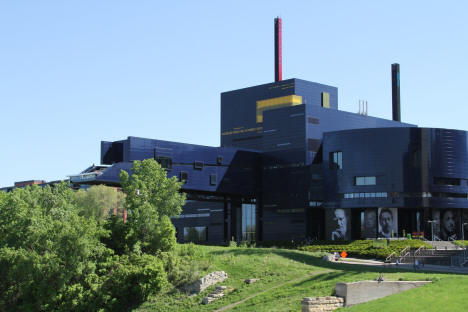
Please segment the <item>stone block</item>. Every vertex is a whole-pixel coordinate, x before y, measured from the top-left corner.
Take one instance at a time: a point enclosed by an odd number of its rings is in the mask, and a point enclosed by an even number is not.
[[[221,282],[227,279],[228,277],[227,273],[223,271],[215,271],[199,279],[193,283],[189,285],[183,286],[183,290],[189,293],[199,293],[203,291],[210,286],[214,285],[219,282]]]
[[[337,283],[335,290],[337,296],[344,298],[345,306],[352,306],[352,305],[369,301],[418,287],[431,283],[430,281],[384,281],[380,282],[376,281],[360,281],[362,282],[346,283]]]

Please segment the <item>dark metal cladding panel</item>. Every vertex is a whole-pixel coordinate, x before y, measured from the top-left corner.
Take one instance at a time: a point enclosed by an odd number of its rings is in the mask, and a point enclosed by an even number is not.
[[[390,120],[341,111],[323,108],[318,106],[308,105],[306,107],[306,135],[307,139],[322,140],[325,132],[356,129],[371,128],[404,127],[416,127],[415,125],[397,122]],[[318,151],[307,151],[307,157],[306,164],[312,163],[317,155]]]
[[[458,130],[413,128],[377,128],[373,129],[350,130],[325,133],[323,141],[323,166],[325,174],[325,194],[326,206],[330,208],[394,207],[409,208],[421,207],[436,208],[468,208],[468,162],[468,153],[467,132]],[[330,169],[329,162],[329,153],[340,150],[343,154],[343,170]],[[387,198],[341,198],[338,194],[351,193],[374,193],[383,192],[389,193]],[[355,176],[376,176],[376,185],[357,186],[354,182]],[[436,179],[454,179],[458,185],[435,183]]]
[[[294,93],[297,95],[302,96],[304,105],[305,104],[308,106],[313,106],[322,107],[322,93],[324,92],[329,93],[330,97],[330,109],[337,110],[338,108],[338,89],[335,87],[323,84],[308,81],[299,79],[295,79],[295,89]]]
[[[306,142],[305,135],[305,105],[297,105],[299,106],[286,107],[264,112],[262,151],[267,152],[296,149],[301,149],[303,152],[303,157],[305,157],[305,146]]]
[[[176,218],[172,218],[172,221],[177,231],[177,238],[179,242],[184,242],[184,227],[207,227],[207,241],[212,242],[221,242],[225,241],[224,232],[224,201],[209,201],[187,200],[182,210],[181,216]]]
[[[129,137],[126,141],[129,147],[130,161],[148,159],[157,156],[169,157],[172,161],[172,168],[167,170],[168,176],[180,178],[181,172],[187,173],[189,177],[181,189],[242,195],[252,195],[256,192],[260,169],[259,163],[260,157],[258,153],[234,148],[219,148],[156,140],[133,137]],[[120,171],[122,169],[130,172],[131,162],[116,163],[113,167],[107,169],[98,179],[99,181],[118,184]],[[195,162],[202,163],[202,168],[195,168]],[[216,175],[216,183],[212,183],[211,175]],[[223,161],[219,162],[221,156]]]
[[[221,146],[229,146],[253,149],[260,149],[261,145],[262,127],[261,123],[257,123],[257,101],[292,95],[294,94],[294,79],[290,79],[277,82],[221,93]]]
[[[102,141],[101,142],[101,164],[106,164],[108,165],[124,161],[124,146],[123,141],[110,142]]]

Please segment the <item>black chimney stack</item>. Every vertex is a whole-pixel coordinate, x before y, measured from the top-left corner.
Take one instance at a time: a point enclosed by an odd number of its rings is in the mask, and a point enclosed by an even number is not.
[[[401,122],[400,101],[400,68],[398,63],[396,63],[391,65],[392,77],[392,116],[394,121],[397,121]]]

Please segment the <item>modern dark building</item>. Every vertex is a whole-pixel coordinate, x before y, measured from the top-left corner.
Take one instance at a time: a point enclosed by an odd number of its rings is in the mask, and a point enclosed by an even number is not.
[[[221,147],[209,147],[133,137],[114,142],[101,142],[101,171],[97,174],[71,177],[72,182],[117,185],[120,170],[130,171],[132,161],[154,158],[167,170],[168,176],[175,176],[184,181],[183,190],[187,195],[188,200],[180,217],[173,219],[180,240],[205,240],[209,242],[236,240],[344,239],[401,236],[406,233],[423,232],[431,238],[430,220],[436,221],[433,227],[434,235],[443,239],[461,237],[461,227],[468,216],[468,140],[466,131],[421,128],[395,120],[387,120],[338,110],[338,88],[297,79],[291,79],[272,83],[221,93]],[[394,102],[394,109],[399,109],[399,101]]]
[[[428,239],[433,235],[444,240],[461,238],[464,224],[468,221],[468,137],[466,131],[426,128],[400,122],[400,69],[398,64],[392,64],[392,99],[393,121],[367,116],[366,112],[356,114],[338,110],[338,89],[332,86],[296,79],[281,80],[281,19],[275,19],[275,82],[221,93],[221,147],[211,147],[133,137],[118,141],[101,143],[101,165],[88,168],[81,174],[69,178],[72,183],[84,185],[98,184],[119,185],[119,170],[129,171],[133,161],[154,158],[167,170],[168,176],[175,176],[184,182],[182,191],[187,193],[187,202],[180,217],[173,219],[179,241],[196,241],[219,242],[234,240],[274,240],[323,239],[332,240],[403,236],[407,233],[422,232]]]

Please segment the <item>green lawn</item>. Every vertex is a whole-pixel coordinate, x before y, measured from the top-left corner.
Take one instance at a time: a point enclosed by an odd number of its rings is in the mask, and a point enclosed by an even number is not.
[[[324,296],[333,294],[335,283],[376,279],[382,270],[385,280],[433,280],[434,284],[350,308],[351,311],[420,311],[422,306],[424,311],[468,311],[468,302],[465,298],[468,290],[468,276],[436,273],[417,273],[396,269],[386,269],[373,267],[332,263],[320,260],[320,254],[303,251],[281,249],[226,247],[196,246],[194,260],[200,269],[200,275],[217,270],[225,270],[230,278],[221,284],[229,287],[234,290],[224,297],[208,305],[200,305],[202,297],[207,295],[213,287],[198,296],[190,297],[171,288],[165,293],[152,298],[135,310],[139,312],[148,311],[211,311],[235,302],[255,296],[228,311],[300,311],[302,298],[312,296]],[[245,285],[243,281],[247,278],[260,278],[257,283]]]

